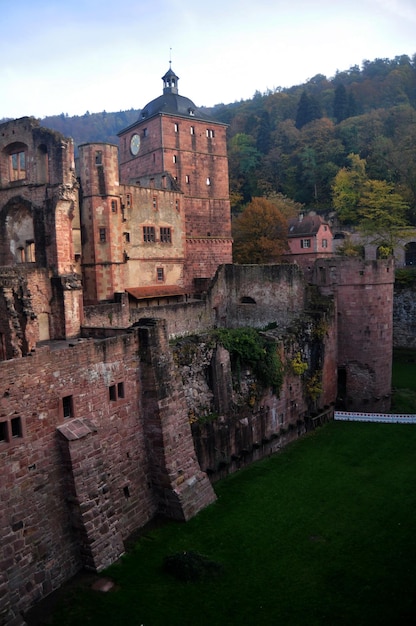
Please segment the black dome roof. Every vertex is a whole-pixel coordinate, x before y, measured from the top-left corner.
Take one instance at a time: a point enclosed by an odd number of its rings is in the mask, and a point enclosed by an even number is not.
[[[165,93],[148,103],[142,110],[141,115],[142,119],[149,118],[159,114],[169,114],[189,118],[193,117],[199,119],[208,120],[212,119],[209,116],[199,110],[191,100],[178,94],[170,93]]]
[[[189,99],[179,95],[177,86],[179,79],[170,67],[162,78],[164,85],[163,94],[150,102],[142,109],[141,118],[146,119],[159,114],[168,114],[182,117],[206,120],[212,119],[196,107],[196,105]]]

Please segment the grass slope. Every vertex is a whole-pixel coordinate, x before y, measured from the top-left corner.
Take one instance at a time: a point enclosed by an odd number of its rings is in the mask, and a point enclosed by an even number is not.
[[[281,453],[248,468],[215,485],[219,500],[186,524],[168,523],[140,538],[130,553],[105,573],[117,582],[117,590],[104,594],[90,590],[76,590],[55,612],[53,623],[60,626],[87,624],[100,626],[122,624],[153,626],[230,626],[244,624],[297,626],[372,625],[411,624],[415,623],[416,573],[415,511],[416,428],[409,425],[366,424],[333,422],[291,445]],[[191,549],[223,565],[223,570],[211,578],[184,583],[164,572],[162,566],[164,557]]]

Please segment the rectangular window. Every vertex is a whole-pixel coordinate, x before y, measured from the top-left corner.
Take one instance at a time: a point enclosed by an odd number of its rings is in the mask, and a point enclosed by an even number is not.
[[[158,208],[158,199],[155,195],[152,199],[152,205],[154,210],[157,210]]]
[[[106,241],[106,228],[99,228],[99,240],[101,243],[105,243]]]
[[[131,196],[130,194],[126,194],[126,207],[129,208],[131,207]]]
[[[186,184],[189,184],[190,182],[190,178],[188,174],[187,176],[186,174],[185,179]]]
[[[193,135],[195,134],[195,128],[196,127],[192,126],[190,128],[190,134]]]
[[[207,129],[206,132],[206,136],[209,138],[214,138],[215,134],[214,130],[210,129]]]
[[[148,135],[148,130],[149,129],[145,128],[143,130],[143,137],[147,137]]]
[[[180,209],[180,203],[178,199],[176,199],[175,202],[175,207],[178,212]]]
[[[176,134],[179,130],[179,127],[177,123],[174,124],[174,130]]]
[[[124,232],[123,234],[124,240],[126,243],[130,243],[130,233],[128,232]]]
[[[171,231],[170,227],[161,227],[160,230],[160,242],[163,243],[171,243]]]
[[[117,396],[116,387],[115,385],[111,385],[109,388],[109,397],[110,401],[115,401],[117,400]]]
[[[301,242],[301,248],[305,248],[304,249],[312,247],[311,246],[311,240],[309,239],[302,239]]]
[[[98,165],[102,165],[102,151],[96,151],[95,156],[95,164]]]
[[[173,161],[173,163],[177,163],[177,155],[173,155],[172,159]]]
[[[328,247],[328,243],[327,239],[322,239],[322,246],[323,248],[327,248]]]
[[[210,186],[211,184],[210,177],[207,177],[206,182],[207,186]]]
[[[144,242],[155,242],[155,228],[152,226],[144,226],[143,229],[143,238]]]
[[[14,417],[9,420],[5,420],[0,422],[0,443],[11,443],[15,439],[19,439],[23,437],[23,427],[21,417]]]
[[[158,269],[157,267],[157,278],[158,282],[163,282],[164,280],[164,269],[159,267]]]
[[[115,200],[111,200],[111,206],[112,212],[116,213],[117,211],[117,201]]]
[[[70,418],[74,416],[73,407],[73,399],[72,395],[70,395],[62,398],[62,402],[63,416],[65,418]]]
[[[17,152],[10,155],[10,181],[22,180],[26,178],[26,156],[24,151],[20,151],[22,152]]]
[[[124,398],[124,384],[123,382],[119,382],[117,385],[117,390],[118,398]]]
[[[19,417],[14,417],[16,418],[12,418],[10,423],[11,425],[11,434],[12,438],[21,438],[22,436],[22,431],[21,418]]]

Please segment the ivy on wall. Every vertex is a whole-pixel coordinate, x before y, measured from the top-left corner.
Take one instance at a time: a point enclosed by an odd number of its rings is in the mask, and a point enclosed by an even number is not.
[[[217,340],[230,354],[231,362],[235,370],[240,371],[243,364],[247,365],[251,367],[259,383],[265,387],[271,387],[275,393],[279,393],[283,380],[283,368],[276,342],[266,337],[259,331],[253,328],[239,328],[235,329],[217,329],[215,333]]]

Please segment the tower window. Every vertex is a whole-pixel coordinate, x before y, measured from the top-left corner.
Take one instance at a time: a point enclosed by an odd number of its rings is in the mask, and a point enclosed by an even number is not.
[[[131,207],[131,194],[126,194],[126,207],[129,208]]]
[[[176,134],[179,130],[179,127],[177,123],[174,124],[174,130]]]
[[[102,165],[102,151],[96,151],[95,156],[95,164],[98,165]]]
[[[164,269],[160,267],[158,267],[157,270],[157,281],[159,282],[163,282],[164,280]]]
[[[143,137],[147,137],[148,135],[148,130],[149,129],[145,128],[143,130]]]
[[[155,242],[155,228],[152,226],[144,226],[143,229],[143,238],[144,242]]]
[[[70,395],[62,398],[62,402],[63,416],[65,418],[70,418],[74,416],[73,405],[73,399],[72,395]]]
[[[154,196],[152,199],[152,205],[154,210],[157,210],[158,208],[158,200],[157,196]]]
[[[117,396],[116,387],[115,385],[111,385],[109,388],[109,397],[110,401],[114,401],[113,402],[117,400]]]
[[[190,182],[190,178],[188,174],[187,176],[186,174],[185,179],[186,184],[189,184]]]
[[[177,155],[173,155],[172,159],[173,163],[177,163]]]
[[[211,184],[211,182],[210,177],[207,177],[206,182],[207,186],[210,186]]]
[[[214,130],[210,129],[207,129],[206,132],[206,136],[209,138],[214,138],[215,134]]]
[[[111,206],[112,212],[116,213],[117,211],[117,201],[115,200],[111,200]]]
[[[130,234],[129,232],[125,232],[123,233],[124,239],[124,240],[126,243],[130,243]]]
[[[192,126],[190,128],[190,134],[193,135],[195,134],[195,128],[196,127]]]
[[[175,202],[175,207],[178,212],[180,209],[180,203],[178,199],[176,199]]]
[[[99,240],[101,243],[105,243],[106,241],[106,228],[99,228]]]
[[[161,227],[160,230],[160,242],[163,243],[171,243],[171,231],[170,227]]]

